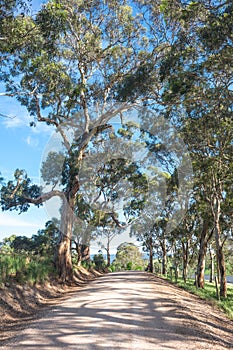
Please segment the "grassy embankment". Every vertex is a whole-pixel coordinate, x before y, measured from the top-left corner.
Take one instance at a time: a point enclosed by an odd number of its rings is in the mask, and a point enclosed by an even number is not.
[[[204,299],[220,308],[221,309],[226,313],[229,318],[233,320],[233,285],[229,284],[228,285],[227,298],[222,298],[219,301],[216,295],[216,290],[215,283],[210,283],[206,281],[205,283],[205,287],[204,289],[198,288],[194,285],[194,280],[192,279],[188,279],[185,284],[183,280],[184,279],[178,278],[177,282],[173,281],[168,277],[166,279],[171,282],[184,289],[194,294],[199,296],[200,298]],[[164,276],[160,276],[163,277],[164,279]]]
[[[7,282],[26,283],[42,283],[49,279],[51,275],[55,274],[54,268],[50,258],[23,254],[2,254],[0,257],[0,285]]]

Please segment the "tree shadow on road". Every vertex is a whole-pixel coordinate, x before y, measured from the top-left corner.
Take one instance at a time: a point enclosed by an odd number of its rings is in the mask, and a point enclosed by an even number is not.
[[[34,323],[32,332],[26,332],[22,337],[22,342],[17,338],[17,349],[38,349],[42,350],[55,349],[78,349],[82,350],[121,349],[139,349],[140,343],[144,344],[143,350],[158,349],[177,349],[178,343],[195,344],[193,348],[205,349],[212,344],[220,348],[232,348],[231,336],[233,328],[230,323],[218,323],[214,318],[208,319],[208,314],[204,317],[192,312],[192,300],[184,296],[184,302],[173,297],[170,290],[156,279],[151,283],[148,279],[148,275],[144,273],[131,273],[127,274],[122,273],[114,274],[110,277],[105,276],[90,284],[66,302],[50,311],[46,317]],[[220,330],[222,336],[218,335]],[[147,345],[145,349],[145,340]]]

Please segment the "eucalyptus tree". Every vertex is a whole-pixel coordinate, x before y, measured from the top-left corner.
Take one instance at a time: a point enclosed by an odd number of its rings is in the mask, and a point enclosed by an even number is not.
[[[209,210],[209,206],[208,205],[205,201],[201,203],[197,203],[197,207],[199,211],[197,219],[197,234],[199,238],[198,260],[197,265],[197,284],[199,288],[204,288],[205,278],[205,267],[208,244],[210,244],[211,240],[213,236],[213,221],[211,213]]]
[[[116,257],[114,261],[113,262],[113,267],[114,265],[117,270],[132,270],[140,268],[140,269],[143,268],[144,263],[142,254],[137,246],[133,243],[124,242],[117,247]]]
[[[154,269],[153,258],[155,253],[160,257],[162,257],[162,274],[167,274],[167,255],[169,248],[169,243],[168,238],[170,233],[168,229],[168,223],[171,218],[173,210],[172,206],[175,195],[170,193],[174,191],[174,184],[177,182],[173,180],[176,176],[172,176],[168,173],[161,170],[163,169],[155,169],[153,181],[155,183],[152,190],[150,187],[151,194],[147,201],[147,207],[140,217],[140,219],[132,224],[130,230],[130,234],[136,237],[138,241],[142,244],[143,248],[149,255],[149,270],[152,274]],[[163,191],[161,188],[164,186]],[[176,174],[175,170],[174,174]]]
[[[98,244],[100,245],[101,249],[103,249],[106,251],[107,259],[107,266],[108,268],[111,264],[111,243],[117,236],[121,234],[121,231],[116,227],[114,228],[106,226],[99,230],[99,231],[101,242],[100,240]],[[116,226],[115,224],[114,226]]]
[[[211,1],[207,2],[201,1],[190,2],[176,1],[172,3],[164,1],[162,5],[162,10],[166,16],[176,29],[177,35],[161,66],[161,78],[167,85],[164,91],[163,100],[167,106],[166,111],[179,126],[192,157],[196,177],[199,184],[199,192],[212,213],[213,229],[215,240],[218,265],[220,272],[220,295],[226,297],[227,292],[226,281],[226,276],[221,225],[221,217],[223,213],[224,203],[231,192],[232,142],[233,137],[232,110],[232,52],[233,48],[232,41],[232,25],[233,21],[232,8],[232,2]]]
[[[29,27],[27,27],[27,21],[24,17],[30,13],[31,5],[31,1],[23,0],[12,0],[10,1],[6,0],[2,0],[0,8],[0,58],[2,65],[4,62],[4,58],[11,53],[16,50],[24,44],[24,41],[29,33]]]
[[[31,29],[30,24],[25,16],[30,13],[30,7],[31,1],[23,0],[1,0],[0,7],[0,82],[4,81],[7,68],[9,64],[9,60],[13,53],[17,51],[18,49],[24,47],[25,43],[29,44],[29,38],[31,33],[32,27]],[[4,110],[0,110],[0,117],[9,118],[9,116],[4,113]],[[0,96],[3,94],[0,92]]]
[[[19,45],[15,51],[7,49],[10,54],[4,57],[5,71],[3,76],[6,88],[5,94],[16,98],[22,105],[26,106],[32,118],[32,127],[39,123],[45,123],[51,126],[60,136],[66,153],[64,164],[59,182],[55,187],[54,179],[47,180],[51,186],[51,190],[43,192],[39,186],[33,185],[25,171],[17,170],[13,181],[9,181],[2,189],[1,203],[4,210],[11,210],[15,209],[21,212],[28,210],[30,203],[39,206],[55,196],[60,198],[62,205],[61,226],[62,238],[58,251],[58,270],[62,281],[72,278],[71,240],[76,202],[76,196],[80,189],[79,172],[83,159],[88,156],[86,149],[93,137],[98,135],[110,128],[110,120],[128,110],[133,104],[145,102],[147,97],[144,91],[135,89],[133,99],[122,97],[127,89],[125,84],[130,76],[138,76],[145,62],[152,53],[152,46],[148,44],[147,35],[148,25],[141,14],[135,14],[136,3],[121,0],[115,1],[101,1],[97,0],[90,2],[75,0],[68,1],[60,0],[51,0],[34,16],[26,15],[21,23],[22,27],[24,45]],[[161,45],[164,37],[161,32],[157,47]],[[71,129],[73,133],[72,142],[67,135]],[[158,15],[155,26],[159,27],[160,19]],[[153,77],[156,83],[156,69]],[[8,24],[4,23],[5,33]],[[115,104],[119,100],[124,101],[120,104]]]
[[[233,155],[232,151],[233,127],[232,118],[228,102],[218,94],[214,104],[213,95],[208,102],[208,113],[199,120],[192,121],[191,127],[193,132],[198,132],[195,136],[195,140],[189,136],[190,149],[192,149],[193,157],[196,162],[195,168],[198,179],[200,194],[211,210],[213,223],[213,231],[215,239],[218,267],[220,272],[221,292],[221,296],[226,296],[226,278],[225,263],[223,249],[223,232],[220,218],[224,216],[224,203],[231,194],[231,186],[229,186],[231,179]],[[214,95],[214,90],[210,92]]]
[[[114,125],[115,130],[111,130],[109,135],[107,131],[92,140],[87,150],[91,149],[92,153],[83,163],[84,173],[80,174],[81,187],[77,213],[79,217],[83,215],[83,219],[87,222],[95,237],[106,251],[107,255],[108,265],[110,264],[110,242],[118,235],[123,235],[126,229],[136,220],[141,221],[140,214],[145,208],[147,201],[149,184],[152,187],[150,166],[156,159],[147,160],[151,157],[142,145],[140,134],[140,128],[133,121],[123,124]],[[89,177],[87,169],[96,165],[94,172]],[[101,239],[105,240],[106,244],[101,243]]]

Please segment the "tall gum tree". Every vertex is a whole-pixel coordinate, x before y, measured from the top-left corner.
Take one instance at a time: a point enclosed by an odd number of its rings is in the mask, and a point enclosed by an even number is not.
[[[177,0],[171,3],[166,1],[161,2],[163,13],[176,29],[177,35],[161,67],[161,79],[166,83],[163,98],[166,107],[167,115],[173,118],[174,122],[178,124],[190,151],[193,161],[196,177],[199,184],[199,190],[206,202],[212,215],[217,260],[220,273],[220,293],[223,298],[227,296],[226,276],[221,225],[221,218],[224,214],[223,210],[226,199],[231,191],[229,186],[232,160],[232,119],[232,52],[233,48],[232,37],[232,25],[233,21],[231,1],[205,1],[186,2]]]
[[[54,196],[58,196],[62,201],[61,220],[61,230],[62,236],[58,251],[58,260],[57,264],[60,278],[64,281],[72,279],[71,241],[76,197],[80,187],[79,178],[79,171],[87,146],[93,137],[109,127],[108,123],[111,119],[132,107],[132,99],[124,98],[122,104],[115,104],[116,100],[121,100],[120,95],[126,92],[130,95],[126,82],[132,75],[134,81],[140,74],[140,69],[152,53],[151,45],[147,46],[146,31],[149,23],[143,23],[143,15],[134,15],[136,6],[132,8],[132,2],[123,1],[92,1],[72,0],[68,2],[63,0],[50,0],[33,18],[26,15],[19,25],[20,31],[18,37],[23,39],[23,45],[19,45],[16,50],[7,49],[9,54],[4,56],[4,63],[5,69],[1,79],[5,81],[6,90],[0,95],[13,96],[26,107],[33,118],[32,126],[38,123],[45,123],[51,126],[60,136],[66,151],[66,157],[62,174],[60,187],[44,192],[37,186],[33,185],[25,172],[20,170],[15,171],[15,181],[10,181],[1,188],[1,202],[3,210],[19,210],[23,212],[27,210],[31,204],[39,206]],[[133,102],[139,104],[147,98],[145,92],[134,89]],[[75,137],[71,143],[66,132],[70,129],[74,129]],[[163,38],[162,32],[156,46],[161,46]],[[160,17],[154,25],[159,26]],[[7,22],[3,30],[7,30]]]

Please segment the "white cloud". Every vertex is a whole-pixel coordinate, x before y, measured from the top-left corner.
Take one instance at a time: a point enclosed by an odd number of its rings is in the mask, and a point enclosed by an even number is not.
[[[3,124],[6,128],[18,128],[27,125],[29,125],[30,121],[29,117],[25,115],[23,116],[13,116],[10,113],[9,118],[5,118],[4,117]]]
[[[4,237],[9,237],[14,234],[14,235],[18,235],[31,237],[33,234],[37,234],[38,230],[44,228],[45,224],[49,219],[45,213],[46,212],[42,209],[35,208],[31,207],[29,212],[23,213],[22,215],[18,215],[18,212],[0,212],[0,242]]]
[[[27,144],[28,145],[32,147],[37,147],[39,143],[39,140],[30,136],[28,136],[25,140],[25,141]]]
[[[23,219],[16,217],[15,218],[15,214],[9,213],[0,212],[0,227],[2,227],[2,226],[10,228],[11,227],[37,227],[38,225],[37,223],[29,222]]]
[[[42,133],[51,133],[55,130],[54,129],[53,127],[48,125],[44,122],[37,122],[35,127],[30,127],[30,123],[34,121],[34,118],[28,114],[27,110],[23,107],[13,100],[6,105],[5,103],[3,106],[3,110],[4,110],[7,117],[1,118],[0,120],[3,125],[4,126],[9,129],[12,128],[16,128],[29,127],[32,132],[37,134]],[[1,109],[0,112],[2,112]]]
[[[9,118],[5,118],[2,120],[2,124],[8,129],[13,128],[19,128],[26,127],[30,128],[31,132],[35,134],[47,133],[51,134],[54,130],[55,129],[51,126],[50,126],[43,122],[37,122],[35,127],[30,127],[30,123],[34,120],[31,116],[24,112],[20,113],[20,109],[15,115],[14,112],[9,114]]]

